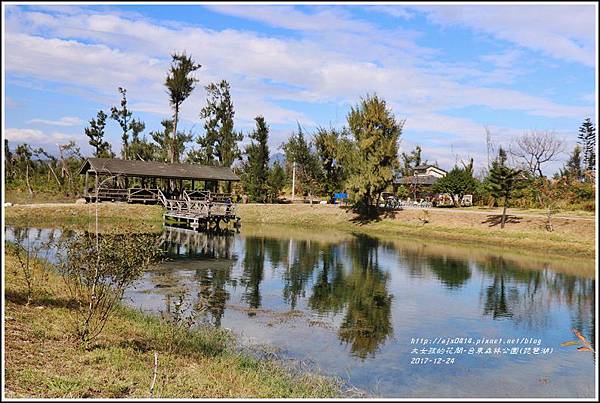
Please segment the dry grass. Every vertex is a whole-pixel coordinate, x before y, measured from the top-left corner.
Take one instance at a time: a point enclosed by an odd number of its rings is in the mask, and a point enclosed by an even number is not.
[[[540,252],[579,258],[592,258],[595,254],[595,223],[594,219],[572,218],[553,218],[554,232],[545,231],[545,217],[532,214],[511,214],[511,218],[505,228],[501,229],[499,225],[492,225],[496,218],[478,212],[460,211],[449,209],[428,209],[428,223],[424,225],[421,219],[424,213],[422,209],[409,209],[384,214],[379,221],[363,222],[357,221],[356,215],[349,210],[330,205],[256,205],[248,204],[239,206],[238,211],[243,223],[278,224],[327,229],[353,231],[375,235],[381,235],[388,239],[392,237],[409,237],[422,240],[443,240],[527,251],[527,253]]]
[[[333,397],[341,395],[341,388],[332,379],[310,374],[294,374],[276,362],[257,359],[248,354],[235,352],[230,343],[231,337],[225,332],[211,327],[187,332],[175,341],[169,339],[169,325],[130,309],[120,308],[93,347],[86,349],[79,346],[71,335],[71,313],[75,306],[63,289],[63,283],[56,274],[50,272],[43,288],[39,288],[32,304],[26,306],[24,298],[25,286],[16,269],[15,257],[9,253],[6,257],[5,300],[5,392],[6,397],[53,398],[130,398],[149,397],[153,370],[154,351],[158,352],[158,372],[155,397],[187,398],[270,397],[274,398],[293,397]]]
[[[595,256],[595,222],[593,218],[572,216],[553,219],[554,231],[549,233],[545,228],[545,217],[536,213],[509,210],[510,218],[504,230],[497,224],[497,215],[478,210],[470,211],[447,209],[428,209],[428,223],[423,224],[423,209],[408,209],[384,214],[379,221],[360,222],[350,210],[331,205],[278,205],[242,204],[237,207],[243,224],[281,224],[311,230],[317,238],[344,238],[343,232],[357,232],[386,237],[410,237],[414,239],[440,240],[517,250],[589,259]],[[5,207],[6,222],[11,225],[28,226],[53,226],[85,228],[91,226],[94,220],[95,205],[57,204],[40,204]],[[122,203],[99,203],[99,217],[103,227],[117,227],[122,229],[146,231],[159,231],[162,227],[162,208],[158,206],[130,205]]]
[[[55,227],[67,228],[88,229],[95,228],[95,220],[96,206],[98,210],[98,220],[101,231],[108,229],[120,229],[132,231],[151,232],[162,230],[162,219],[163,209],[156,205],[138,205],[123,203],[78,204],[70,203],[45,203],[42,204],[16,205],[5,208],[5,216],[8,224],[20,226]]]

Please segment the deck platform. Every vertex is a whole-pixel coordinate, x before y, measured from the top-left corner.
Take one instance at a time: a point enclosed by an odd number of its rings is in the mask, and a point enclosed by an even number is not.
[[[210,192],[202,192],[202,195],[191,195],[184,191],[183,194],[183,199],[168,199],[159,189],[158,194],[158,200],[162,203],[166,210],[163,216],[165,224],[173,224],[188,227],[194,230],[206,231],[210,230],[221,229],[221,224],[227,225],[232,222],[234,227],[238,227],[240,223],[240,218],[236,215],[235,206],[229,197],[222,202],[219,197],[213,197]]]

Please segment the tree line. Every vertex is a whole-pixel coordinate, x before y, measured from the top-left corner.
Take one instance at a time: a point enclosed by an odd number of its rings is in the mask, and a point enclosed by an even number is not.
[[[194,74],[202,67],[184,52],[172,54],[164,84],[173,114],[161,122],[161,129],[144,134],[147,126],[129,109],[126,88],[118,88],[121,98],[120,103],[105,111],[100,109],[83,130],[95,157],[116,158],[111,145],[105,138],[108,119],[115,120],[121,131],[121,159],[199,164],[232,167],[243,179],[236,190],[255,202],[276,202],[283,189],[291,189],[292,174],[295,170],[295,193],[310,198],[325,198],[332,203],[335,193],[348,192],[356,209],[367,215],[377,214],[381,194],[395,189],[398,197],[408,197],[416,191],[406,186],[391,186],[396,178],[413,174],[416,167],[427,162],[419,145],[412,150],[399,153],[399,145],[405,121],[396,117],[383,99],[376,95],[367,95],[349,110],[344,128],[319,128],[311,135],[306,134],[300,125],[280,147],[285,157],[283,163],[271,161],[269,143],[270,127],[263,116],[255,116],[255,127],[247,136],[250,142],[244,147],[239,146],[245,134],[234,126],[235,110],[230,91],[230,84],[225,80],[205,86],[206,100],[198,115],[205,122],[203,135],[179,129],[181,107],[195,89],[198,81]],[[557,159],[564,151],[564,142],[552,132],[531,131],[518,137],[507,147],[494,147],[488,131],[486,139],[489,154],[497,155],[477,175],[474,171],[473,157],[456,165],[445,176],[436,182],[431,191],[456,195],[458,200],[465,194],[473,194],[479,204],[548,208],[551,200],[564,200],[574,206],[593,209],[596,147],[594,125],[588,117],[580,127],[577,144],[563,168],[550,179],[544,175],[543,168]],[[34,149],[27,144],[19,144],[13,152],[5,141],[5,159],[8,185],[24,187],[31,195],[36,188],[41,192],[50,188],[68,195],[77,195],[83,185],[77,172],[84,158],[74,142],[59,146],[59,158],[40,148]]]

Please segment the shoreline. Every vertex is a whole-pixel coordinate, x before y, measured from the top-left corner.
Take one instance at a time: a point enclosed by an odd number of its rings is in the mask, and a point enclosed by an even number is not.
[[[465,246],[484,248],[489,247],[509,250],[514,253],[523,252],[582,259],[595,259],[595,219],[586,217],[553,217],[554,232],[548,232],[545,228],[546,217],[509,210],[509,219],[505,230],[495,224],[496,214],[477,211],[442,209],[409,209],[386,212],[376,221],[360,222],[350,210],[332,205],[281,204],[239,204],[236,209],[242,224],[283,225],[308,230],[331,230],[370,235],[389,240],[401,238],[450,242]],[[6,225],[92,228],[95,224],[96,204],[52,204],[18,205],[4,208]],[[98,216],[102,227],[118,228],[137,231],[160,231],[162,227],[162,206],[119,203],[99,203]]]
[[[34,297],[29,305],[24,302],[25,281],[17,269],[16,257],[12,252],[5,255],[7,280],[5,284],[5,367],[6,396],[13,398],[204,398],[245,397],[280,398],[338,398],[364,392],[343,384],[340,379],[317,372],[300,370],[291,364],[261,357],[261,352],[242,345],[233,333],[219,328],[203,326],[196,329],[178,328],[154,315],[145,313],[120,303],[101,334],[88,349],[78,345],[70,331],[76,302],[69,299],[60,276],[48,268],[44,269],[40,259],[33,263]],[[157,396],[151,396],[148,389],[152,378],[152,367],[154,352],[158,358]]]

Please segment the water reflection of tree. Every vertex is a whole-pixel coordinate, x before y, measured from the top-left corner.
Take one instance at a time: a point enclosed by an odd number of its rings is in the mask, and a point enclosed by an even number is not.
[[[491,315],[493,319],[509,318],[517,324],[523,324],[530,329],[535,329],[548,326],[550,309],[552,305],[558,303],[566,305],[570,311],[572,326],[588,335],[590,340],[594,340],[595,315],[595,280],[556,272],[543,267],[538,270],[524,270],[512,264],[501,257],[490,257],[479,267],[491,281],[482,292],[483,300],[483,315]]]
[[[283,297],[285,302],[289,303],[292,309],[296,309],[298,300],[306,296],[306,288],[311,277],[319,261],[322,248],[320,244],[314,241],[300,240],[301,241],[290,240],[288,255],[288,264],[284,265],[285,269],[283,273]]]
[[[362,358],[375,353],[379,346],[392,334],[391,313],[391,296],[388,289],[389,274],[381,270],[378,260],[379,241],[368,237],[361,237],[344,244],[322,244],[317,242],[304,240],[282,240],[246,237],[241,283],[247,287],[244,298],[251,307],[259,307],[261,302],[259,287],[262,280],[265,260],[269,259],[273,267],[281,270],[283,285],[283,299],[295,310],[300,299],[305,297],[308,289],[312,286],[312,292],[308,300],[309,308],[322,314],[345,312],[337,335],[342,342],[350,344],[352,354]]]
[[[243,267],[242,277],[240,283],[245,286],[245,291],[243,295],[243,299],[250,307],[255,308],[260,307],[261,303],[260,284],[263,279],[264,274],[265,252],[265,241],[263,238],[249,237],[245,239],[245,251],[242,263]]]
[[[313,293],[309,300],[309,307],[320,312],[338,312],[345,308],[345,313],[338,334],[341,341],[351,345],[351,353],[363,359],[370,355],[374,355],[377,350],[392,333],[391,314],[392,295],[388,291],[389,274],[381,270],[378,260],[378,241],[368,237],[360,237],[347,245],[350,253],[350,261],[349,270],[345,272],[343,263],[338,256],[336,247],[330,247],[323,251],[322,268],[313,287]]]
[[[461,287],[471,278],[471,272],[467,261],[458,259],[450,258],[443,256],[428,256],[425,260],[427,263],[429,268],[436,276],[440,280],[444,286],[450,289],[456,289]]]
[[[213,325],[220,327],[226,304],[229,300],[230,294],[227,290],[227,286],[235,283],[231,278],[231,274],[235,261],[231,260],[221,260],[217,261],[201,262],[195,272],[195,277],[198,283],[199,288],[197,304],[199,308],[205,308],[209,315]]]
[[[162,235],[162,247],[166,254],[168,259],[174,259],[186,267],[191,264],[194,270],[194,275],[198,288],[198,292],[196,301],[189,300],[189,288],[184,277],[177,273],[177,264],[171,267],[167,264],[161,270],[150,273],[150,280],[155,284],[166,287],[167,291],[165,297],[165,312],[169,314],[174,297],[183,293],[185,300],[196,305],[195,309],[203,311],[208,314],[209,320],[216,326],[220,326],[225,307],[230,296],[226,286],[235,283],[231,278],[231,273],[236,258],[233,247],[234,239],[233,234],[227,233],[212,233],[196,232],[173,227],[166,227]]]

